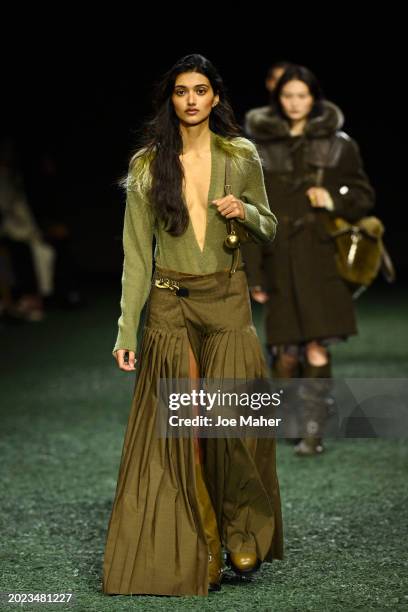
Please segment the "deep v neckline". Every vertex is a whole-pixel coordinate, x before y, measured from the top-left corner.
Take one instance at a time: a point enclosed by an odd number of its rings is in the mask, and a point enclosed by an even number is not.
[[[215,173],[215,157],[214,134],[210,129],[210,153],[211,157],[210,170],[210,177],[208,193],[207,198],[206,217],[205,222],[205,232],[204,237],[203,248],[200,247],[192,221],[189,209],[188,208],[186,198],[182,196],[186,206],[189,218],[189,224],[194,241],[197,248],[200,254],[203,255],[205,252],[208,234],[209,216],[209,211],[210,203],[213,197],[213,193]]]

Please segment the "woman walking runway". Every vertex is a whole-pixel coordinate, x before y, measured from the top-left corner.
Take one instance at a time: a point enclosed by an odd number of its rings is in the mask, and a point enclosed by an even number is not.
[[[108,528],[103,568],[103,591],[107,594],[207,595],[209,590],[220,590],[223,566],[222,547],[227,551],[232,569],[243,574],[254,572],[262,562],[282,557],[282,532],[279,488],[275,467],[275,438],[239,438],[157,437],[157,383],[162,379],[189,379],[193,386],[199,378],[250,380],[269,376],[253,323],[247,281],[239,253],[234,272],[232,252],[224,245],[227,219],[232,219],[246,228],[258,241],[267,242],[275,237],[276,219],[268,205],[259,158],[253,143],[240,136],[220,77],[210,62],[198,54],[182,58],[163,78],[156,95],[156,115],[146,127],[144,146],[131,159],[127,183],[127,196],[123,236],[124,260],[119,331],[113,353],[121,370],[136,371],[136,383],[124,441],[114,502]],[[136,337],[140,314],[147,299],[147,310],[139,357],[136,361]],[[224,194],[227,159],[231,165],[230,181],[232,194]],[[153,235],[156,239],[154,258],[152,252]]]
[[[344,116],[336,105],[325,99],[316,76],[304,66],[290,65],[281,76],[273,93],[270,106],[250,110],[246,117],[246,131],[254,140],[263,162],[266,190],[277,216],[280,230],[277,239],[271,244],[258,246],[253,244],[245,245],[243,250],[252,298],[266,304],[266,335],[272,370],[276,378],[308,378],[307,390],[301,396],[302,422],[300,428],[303,437],[294,449],[298,456],[318,455],[323,451],[322,434],[327,417],[332,383],[331,346],[357,333],[356,315],[351,291],[339,274],[336,263],[336,245],[327,228],[329,218],[341,217],[354,224],[374,207],[375,193],[364,169],[358,143],[342,130]]]

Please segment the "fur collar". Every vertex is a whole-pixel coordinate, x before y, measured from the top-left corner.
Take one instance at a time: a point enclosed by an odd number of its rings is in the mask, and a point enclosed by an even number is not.
[[[290,136],[289,127],[288,123],[277,114],[271,105],[252,109],[246,114],[245,121],[245,128],[249,136],[256,141],[267,141],[284,139]],[[323,103],[323,113],[307,122],[305,129],[305,135],[310,138],[322,138],[330,136],[340,129],[344,123],[344,115],[338,106],[326,99]]]

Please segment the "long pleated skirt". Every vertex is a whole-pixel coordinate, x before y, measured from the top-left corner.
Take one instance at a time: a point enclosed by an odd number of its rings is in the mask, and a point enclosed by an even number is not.
[[[156,267],[147,306],[145,323],[136,373],[136,382],[122,451],[115,497],[108,527],[103,566],[102,591],[111,594],[207,595],[209,546],[198,495],[204,481],[216,520],[221,543],[228,552],[255,552],[263,562],[284,557],[279,486],[276,471],[276,440],[272,438],[200,438],[200,468],[203,479],[197,479],[197,441],[195,437],[159,437],[157,429],[158,379],[187,379],[191,374],[191,356],[195,359],[201,377],[219,380],[268,378],[268,371],[253,322],[245,271],[241,267],[231,276],[224,270],[211,274],[191,275]],[[169,277],[188,289],[189,295],[178,295],[173,291],[155,286],[154,281],[159,275]]]

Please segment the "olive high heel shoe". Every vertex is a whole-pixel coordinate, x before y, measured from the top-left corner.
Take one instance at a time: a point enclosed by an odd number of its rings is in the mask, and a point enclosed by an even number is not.
[[[228,560],[228,564],[235,573],[241,576],[247,576],[251,575],[257,571],[260,567],[262,562],[257,556],[256,553],[242,552],[237,553],[228,553],[227,560]]]

